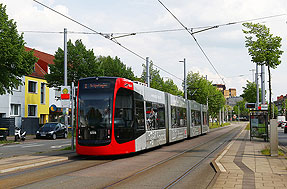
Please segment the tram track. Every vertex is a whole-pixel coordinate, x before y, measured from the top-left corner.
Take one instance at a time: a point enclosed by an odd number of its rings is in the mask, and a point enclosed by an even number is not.
[[[102,165],[102,164],[111,162],[113,160],[104,160],[90,161],[92,157],[84,157],[77,156],[73,157],[69,160],[62,162],[54,163],[37,167],[27,169],[8,173],[0,175],[0,189],[4,186],[4,188],[12,188],[19,187],[38,182],[51,178],[59,176],[78,171],[83,170],[92,166]]]
[[[185,171],[183,171],[185,172],[174,179],[168,182],[168,184],[161,188],[170,188],[177,184],[179,182],[192,172],[192,170],[196,169],[199,165],[207,159],[218,150],[234,138],[239,132],[241,127],[237,127],[233,129],[232,129],[226,133],[223,134],[215,137],[209,140],[192,147],[185,150],[170,157],[156,163],[136,172],[130,175],[115,182],[104,187],[105,188],[110,188],[117,187],[123,183],[128,181],[130,179],[153,169],[170,161],[180,157],[187,153],[200,147],[208,144],[219,138],[230,135],[233,131],[237,129],[238,131],[229,138],[231,139],[226,140],[222,143],[221,143],[215,148],[191,167]],[[215,178],[217,177],[213,177],[213,179]],[[212,181],[208,182],[211,183]]]
[[[120,186],[124,183],[128,183],[130,179],[133,179],[144,174],[148,174],[150,170],[151,171],[160,167],[165,166],[171,162],[187,154],[191,155],[190,152],[197,150],[204,145],[208,145],[207,146],[218,138],[230,135],[230,138],[233,138],[230,133],[234,132],[234,130],[238,130],[242,127],[238,126],[234,128],[224,128],[216,130],[209,132],[209,134],[202,137],[197,137],[193,139],[188,139],[186,142],[199,140],[199,143],[190,148],[184,149],[177,152],[177,150],[173,145],[180,145],[184,142],[173,143],[154,150],[149,150],[133,154],[123,156],[111,157],[90,157],[76,156],[68,161],[35,168],[22,171],[18,173],[16,172],[9,175],[0,175],[0,182],[5,181],[5,183],[10,183],[9,188],[19,187],[24,186],[24,188],[36,188],[33,186],[39,186],[39,183],[45,183],[47,179],[59,177],[68,178],[64,175],[71,175],[78,174],[78,172],[85,172],[86,169],[92,168],[93,170],[97,167],[109,167],[112,162],[119,160],[121,162],[127,158],[139,158],[142,154],[143,156],[148,155],[149,152],[154,153],[160,153],[164,152],[169,153],[177,153],[170,156],[152,164],[146,167],[139,170],[134,170],[132,174],[128,174],[119,178],[118,180],[110,180],[110,182],[100,186],[94,185],[93,184],[93,188],[96,186],[96,188],[111,188]],[[203,162],[209,158],[207,155],[200,160],[182,174],[172,179],[167,183],[160,188],[170,188],[176,185],[187,176]],[[215,149],[209,153],[209,156],[221,147],[225,145],[229,140],[227,140],[221,144]],[[67,181],[67,185],[71,181],[69,178]],[[204,141],[200,142],[202,138],[205,138]],[[213,137],[207,140],[207,138],[209,136]],[[65,184],[62,181],[61,184]],[[113,169],[111,166],[111,170]],[[72,178],[73,180],[76,178]],[[231,129],[227,130],[224,129]]]

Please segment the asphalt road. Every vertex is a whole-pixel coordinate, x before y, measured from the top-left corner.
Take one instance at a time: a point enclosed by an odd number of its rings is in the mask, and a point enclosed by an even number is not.
[[[58,139],[54,140],[44,139],[37,139],[33,140],[29,140],[16,144],[17,143],[11,144],[9,144],[0,146],[0,158],[4,158],[16,156],[26,155],[30,155],[32,154],[45,152],[54,150],[67,147],[67,146],[71,145],[71,139]]]
[[[278,127],[278,139],[279,145],[286,147],[287,147],[287,132],[285,135],[284,130],[285,129]]]

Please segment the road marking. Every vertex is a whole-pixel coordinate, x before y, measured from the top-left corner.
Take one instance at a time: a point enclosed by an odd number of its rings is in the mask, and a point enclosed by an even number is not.
[[[72,144],[62,144],[64,145],[55,146],[51,146],[52,149],[57,148],[61,148],[65,146],[70,146]]]
[[[15,167],[8,168],[6,169],[0,170],[0,173],[5,173],[18,170],[22,169],[26,169],[29,168],[43,165],[51,163],[55,163],[57,162],[64,161],[68,160],[68,157],[62,157],[55,159],[41,162],[37,162],[35,163],[31,162],[31,164],[23,165]]]
[[[26,148],[40,146],[44,146],[44,144],[36,144],[32,145],[27,145],[20,147],[22,148]]]

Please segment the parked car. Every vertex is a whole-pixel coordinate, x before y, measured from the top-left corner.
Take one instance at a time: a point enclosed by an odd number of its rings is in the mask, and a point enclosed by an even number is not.
[[[278,116],[277,119],[278,127],[280,127],[284,128],[285,127],[286,121],[285,116]],[[283,124],[284,122],[285,124]]]
[[[54,140],[59,137],[66,138],[67,138],[68,131],[66,126],[63,124],[55,122],[48,122],[50,123],[46,123],[38,130],[37,130],[36,134],[36,138],[50,138]]]
[[[287,122],[285,121],[280,123],[280,127],[284,129],[287,124]]]
[[[283,125],[285,126],[281,128],[284,128],[284,133],[287,133],[287,122],[285,122],[281,125],[283,126]]]

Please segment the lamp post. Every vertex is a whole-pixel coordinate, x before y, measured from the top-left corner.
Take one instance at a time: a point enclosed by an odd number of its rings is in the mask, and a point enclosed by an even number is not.
[[[187,99],[187,95],[186,82],[186,60],[185,57],[183,61],[179,61],[179,62],[183,62],[184,64],[184,95],[185,99]]]

